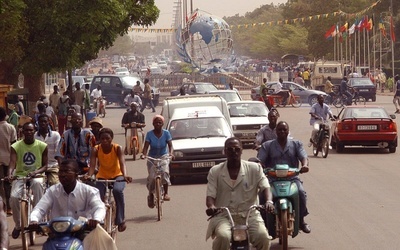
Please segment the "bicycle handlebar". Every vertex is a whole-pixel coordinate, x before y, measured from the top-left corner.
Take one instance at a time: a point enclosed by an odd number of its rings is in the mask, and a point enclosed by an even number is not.
[[[124,180],[117,180],[113,179],[109,180],[103,179],[94,179],[94,181],[98,182],[109,183],[122,182],[126,182],[125,178]]]

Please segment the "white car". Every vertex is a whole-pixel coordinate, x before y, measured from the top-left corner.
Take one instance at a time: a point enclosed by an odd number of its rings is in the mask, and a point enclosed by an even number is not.
[[[162,74],[163,72],[163,70],[158,66],[151,66],[150,69],[151,74],[155,75],[156,74]]]
[[[242,143],[254,143],[258,130],[265,125],[269,124],[268,118],[268,114],[269,110],[263,102],[259,101],[239,101],[235,102],[229,102],[227,103],[229,110],[230,116],[233,132],[235,136],[241,139]]]
[[[116,75],[124,75],[129,76],[130,74],[129,70],[125,67],[118,67],[120,68],[116,68],[115,71]]]
[[[166,62],[164,61],[158,61],[158,66],[162,69],[167,70],[168,66]]]

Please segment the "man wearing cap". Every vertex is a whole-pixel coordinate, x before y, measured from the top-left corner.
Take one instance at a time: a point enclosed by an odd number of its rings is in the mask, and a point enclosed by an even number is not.
[[[138,105],[135,101],[130,104],[130,109],[126,112],[124,114],[121,123],[121,127],[125,127],[125,131],[126,143],[124,152],[127,154],[127,145],[129,145],[130,140],[131,139],[127,137],[127,129],[130,128],[132,122],[139,123],[135,126],[138,128],[142,128],[145,127],[145,117],[142,113],[137,110],[138,109]]]
[[[91,129],[91,131],[95,137],[96,139],[96,145],[100,144],[100,140],[99,133],[102,128],[103,128],[102,119],[98,117],[94,117],[93,119],[89,121],[89,125]]]

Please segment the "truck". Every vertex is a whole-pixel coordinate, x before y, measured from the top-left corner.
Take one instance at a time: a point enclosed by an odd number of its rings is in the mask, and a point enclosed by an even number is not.
[[[164,101],[163,111],[165,128],[171,133],[174,152],[174,157],[170,163],[170,181],[174,184],[178,178],[207,177],[210,167],[227,160],[224,151],[225,140],[233,136],[231,125],[226,118],[225,114],[228,112],[226,102],[215,97],[216,96],[202,97],[172,98]],[[194,102],[193,99],[202,99],[199,103]],[[211,102],[207,106],[206,99]]]
[[[340,85],[340,83],[343,77],[343,65],[339,62],[335,61],[331,61],[319,60],[314,64],[314,70],[312,74],[311,81],[311,87],[314,89],[324,91],[324,87],[327,77],[330,76],[331,78],[331,82],[335,85]]]

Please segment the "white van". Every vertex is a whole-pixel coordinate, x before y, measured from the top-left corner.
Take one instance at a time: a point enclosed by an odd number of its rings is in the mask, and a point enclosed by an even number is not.
[[[314,69],[311,80],[311,85],[313,89],[315,89],[324,91],[324,85],[328,76],[330,76],[332,80],[331,80],[334,85],[339,85],[343,77],[343,68],[341,62],[320,60],[315,63]]]

